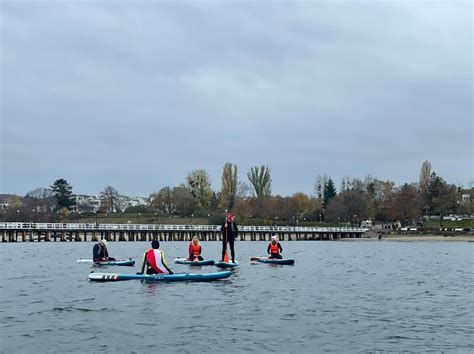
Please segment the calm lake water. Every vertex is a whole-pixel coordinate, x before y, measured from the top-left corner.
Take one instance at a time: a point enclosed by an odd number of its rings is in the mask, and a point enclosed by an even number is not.
[[[0,244],[1,257],[0,348],[3,353],[125,352],[138,353],[149,351],[194,353],[199,352],[294,352],[421,351],[474,352],[473,336],[474,311],[473,300],[473,242],[317,242],[295,241],[283,243],[285,256],[297,259],[294,266],[276,266],[250,263],[250,257],[265,254],[266,242],[236,242],[236,251],[242,266],[228,280],[206,283],[165,283],[147,284],[137,281],[110,283],[89,283],[87,278],[91,265],[75,263],[78,258],[91,258],[93,243],[44,243]],[[173,271],[213,272],[215,267],[193,267],[173,264],[174,257],[186,256],[187,242],[161,242]],[[109,253],[117,258],[134,258],[138,263],[150,243],[117,243],[109,242]],[[220,242],[203,242],[204,258],[219,258]],[[138,264],[134,267],[104,267],[102,271],[135,273],[140,269]]]

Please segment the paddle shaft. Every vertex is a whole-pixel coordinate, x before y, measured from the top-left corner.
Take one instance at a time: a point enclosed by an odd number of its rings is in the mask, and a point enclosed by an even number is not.
[[[225,225],[225,247],[224,245],[225,250],[224,259],[222,259],[226,262],[229,262],[229,259],[227,251],[228,235],[228,223],[226,220],[224,227]]]

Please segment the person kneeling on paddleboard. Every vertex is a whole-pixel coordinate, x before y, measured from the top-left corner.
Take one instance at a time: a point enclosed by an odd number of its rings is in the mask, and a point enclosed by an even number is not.
[[[146,266],[146,274],[174,274],[169,268],[166,262],[164,252],[159,249],[160,244],[158,240],[155,240],[151,242],[152,249],[145,252],[142,264],[141,272],[135,274],[143,274]]]
[[[107,241],[106,239],[102,239],[99,243],[95,244],[93,248],[93,260],[94,262],[107,261],[115,261],[116,259],[112,257],[109,257],[107,247]]]
[[[282,252],[282,247],[278,241],[276,234],[271,237],[271,241],[269,244],[267,248],[267,253],[269,254],[269,258],[272,259],[282,259],[282,257],[280,253]]]
[[[201,247],[198,236],[194,235],[196,236],[193,236],[192,240],[189,246],[189,255],[188,260],[191,261],[203,261],[203,257],[201,255],[202,248]]]

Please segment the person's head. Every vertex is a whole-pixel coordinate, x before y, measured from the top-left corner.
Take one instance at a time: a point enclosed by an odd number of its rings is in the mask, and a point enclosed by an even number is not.
[[[278,242],[278,239],[276,235],[274,234],[271,238],[271,242],[274,244]]]
[[[106,239],[102,239],[100,242],[103,246],[107,246],[107,240]]]
[[[226,220],[229,224],[230,223],[234,221],[234,215],[230,214],[228,214],[226,218]]]
[[[158,249],[160,245],[159,241],[157,240],[153,240],[151,243],[152,248],[154,249]]]
[[[195,245],[199,245],[199,239],[197,235],[194,235],[192,239],[192,243]]]

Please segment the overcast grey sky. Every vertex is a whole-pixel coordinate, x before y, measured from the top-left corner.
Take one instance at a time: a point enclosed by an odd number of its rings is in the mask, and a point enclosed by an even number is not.
[[[473,165],[472,18],[472,1],[316,2],[265,1],[261,2],[225,1],[125,1],[25,2],[1,1],[1,193],[23,194],[37,187],[47,187],[57,178],[67,178],[76,193],[97,194],[110,184],[124,194],[145,196],[165,186],[177,186],[192,169],[205,169],[211,176],[214,190],[220,189],[220,176],[225,162],[238,164],[240,179],[247,181],[246,174],[251,166],[265,164],[271,168],[274,194],[313,193],[314,178],[319,174],[331,175],[338,188],[342,176],[364,178],[369,175],[398,184],[417,181],[422,161],[431,160],[433,170],[451,183],[467,185],[473,178]]]

